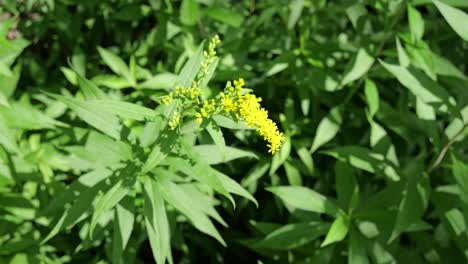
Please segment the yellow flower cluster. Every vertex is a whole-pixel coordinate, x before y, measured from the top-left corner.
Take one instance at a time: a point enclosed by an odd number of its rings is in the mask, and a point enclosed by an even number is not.
[[[240,79],[233,82],[234,86],[233,87],[229,81],[224,92],[220,93],[216,100],[204,101],[200,111],[196,113],[197,122],[201,123],[204,119],[216,114],[219,110],[227,114],[233,114],[239,119],[245,121],[248,126],[257,128],[257,132],[268,142],[269,152],[273,154],[279,150],[285,140],[283,133],[279,132],[278,128],[275,122],[268,118],[268,111],[260,106],[261,99],[252,94],[248,93],[242,94],[242,89],[245,84],[244,79]]]
[[[280,149],[285,140],[283,133],[279,132],[278,128],[275,122],[268,118],[268,111],[261,107],[260,103],[262,99],[257,97],[253,94],[244,92],[243,88],[245,81],[241,78],[232,82],[228,82],[223,92],[219,93],[214,99],[200,101],[201,92],[199,86],[206,77],[208,73],[208,68],[216,59],[216,52],[215,48],[220,41],[219,37],[215,36],[211,40],[207,49],[204,53],[204,60],[196,79],[191,86],[187,88],[181,87],[175,87],[174,91],[161,99],[160,104],[169,105],[176,99],[180,99],[184,103],[181,109],[173,114],[168,123],[169,127],[173,130],[179,126],[182,120],[181,112],[184,113],[184,107],[194,107],[196,111],[195,116],[197,122],[200,123],[216,114],[225,114],[240,120],[244,120],[249,127],[256,127],[256,131],[260,134],[267,143],[269,149],[269,153],[274,154]]]
[[[273,154],[277,152],[281,147],[285,140],[283,133],[279,132],[278,128],[275,122],[268,118],[268,111],[260,106],[262,99],[255,96],[254,94],[247,93],[242,95],[238,96],[236,103],[237,116],[244,120],[248,126],[255,127],[257,128],[257,132],[268,142],[267,146],[269,147],[269,153]],[[244,82],[241,78],[238,82],[234,82],[236,93],[240,94],[241,88],[244,84]]]
[[[213,98],[212,100],[204,100],[200,109],[200,111],[195,114],[195,117],[198,119],[196,120],[199,124],[200,123],[203,121],[203,118],[207,118],[210,117],[217,112],[217,109],[216,102]]]

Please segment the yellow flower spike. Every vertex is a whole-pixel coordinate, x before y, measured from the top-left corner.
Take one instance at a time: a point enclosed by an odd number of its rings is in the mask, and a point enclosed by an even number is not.
[[[269,153],[274,154],[280,149],[285,140],[284,135],[279,131],[275,122],[268,118],[268,111],[261,107],[259,103],[262,99],[252,94],[247,93],[243,95],[239,95],[235,103],[232,103],[236,106],[233,109],[229,108],[230,101],[221,99],[220,103],[221,107],[226,113],[228,109],[233,111],[239,119],[243,119],[248,126],[257,128],[257,133],[266,141],[269,148]],[[233,82],[238,93],[239,91],[245,83],[242,78]]]

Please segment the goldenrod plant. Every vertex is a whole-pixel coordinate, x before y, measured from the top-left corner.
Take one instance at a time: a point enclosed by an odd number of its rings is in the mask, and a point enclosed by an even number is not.
[[[468,0],[264,0],[260,1],[166,0],[0,0],[0,264],[129,263],[256,263],[273,264],[342,263],[359,264],[382,263],[467,263],[468,176],[468,44]]]

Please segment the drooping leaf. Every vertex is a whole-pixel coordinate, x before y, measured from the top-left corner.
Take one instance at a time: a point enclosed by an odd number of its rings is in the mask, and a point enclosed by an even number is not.
[[[333,216],[337,215],[339,211],[338,207],[331,201],[324,196],[311,189],[305,187],[299,186],[279,186],[275,187],[270,187],[266,189],[273,193],[284,201],[285,204],[294,208],[312,212],[323,213]]]
[[[468,23],[468,15],[461,10],[450,6],[442,2],[437,0],[433,0],[433,2],[441,13],[445,19],[455,32],[462,38],[466,41],[468,41],[468,27],[466,26]]]
[[[359,49],[355,57],[348,67],[348,68],[342,79],[340,83],[341,88],[342,87],[358,79],[368,72],[367,71],[372,67],[372,66],[375,60],[374,59],[365,49],[361,48],[362,49]]]
[[[234,11],[227,8],[223,8],[213,7],[214,8],[210,8],[203,11],[204,15],[208,16],[225,24],[229,25],[233,27],[239,27],[242,25],[244,18],[242,15]]]
[[[237,148],[226,146],[226,153],[224,161],[221,156],[217,152],[219,148],[216,145],[206,144],[204,145],[198,145],[193,148],[204,158],[204,159],[209,165],[224,163],[233,160],[241,158],[249,158],[258,159],[257,155],[250,151],[242,150]]]
[[[218,148],[219,154],[223,163],[226,158],[226,145],[223,134],[220,127],[218,126],[214,120],[212,120],[207,124],[206,128],[213,141]]]
[[[419,11],[409,4],[407,8],[408,16],[408,20],[411,34],[414,42],[421,40],[424,33],[424,21]]]
[[[326,236],[324,241],[322,242],[321,247],[324,247],[330,244],[341,241],[345,238],[347,234],[349,229],[350,221],[347,215],[339,215],[332,224]]]
[[[424,103],[431,104],[439,105],[443,104],[447,106],[452,106],[453,102],[446,90],[416,69],[408,69],[404,67],[396,65],[388,64],[381,61],[380,63],[391,73],[398,79],[401,84],[407,88],[417,97],[421,99]]]
[[[223,245],[227,245],[224,241],[209,218],[205,215],[201,209],[196,206],[191,200],[190,196],[189,196],[179,187],[174,183],[170,181],[170,176],[167,171],[162,170],[158,170],[156,174],[158,178],[157,184],[159,192],[168,203],[173,206],[187,217],[197,229],[204,233],[209,235],[219,241]]]
[[[133,210],[133,203],[127,202],[124,206],[120,204],[117,204],[114,210],[113,236],[112,258],[114,263],[122,263],[121,257],[126,247],[131,235],[133,228],[135,217]]]
[[[172,264],[172,257],[170,241],[170,229],[163,198],[159,189],[159,185],[154,180],[148,177],[145,180],[143,187],[145,200],[144,201],[144,207],[145,225],[153,255],[153,256],[157,264],[162,264],[166,263],[166,258]]]
[[[310,222],[311,223],[306,223],[288,224],[281,227],[268,234],[265,238],[253,244],[252,247],[257,248],[261,248],[277,250],[289,250],[306,245],[326,233],[328,228],[329,224],[324,223]]]
[[[201,66],[200,66],[204,58],[203,55],[203,43],[201,43],[191,58],[187,61],[182,69],[179,74],[174,84],[183,87],[189,87],[196,76]],[[194,1],[196,0],[184,0],[184,4],[186,2]]]
[[[365,83],[365,94],[367,103],[369,107],[369,113],[370,117],[373,117],[377,112],[379,108],[379,95],[378,90],[376,85],[372,80],[368,79],[367,79]]]
[[[198,4],[196,0],[183,0],[180,9],[180,19],[182,23],[188,25],[192,25],[196,24],[199,18],[199,9]]]
[[[92,237],[95,228],[97,224],[100,217],[113,208],[128,194],[131,188],[135,182],[136,176],[136,169],[131,167],[121,171],[120,180],[116,184],[103,195],[97,198],[96,204],[94,208],[94,212],[90,223],[89,232],[90,236]]]
[[[324,151],[323,153],[334,157],[341,161],[346,162],[354,167],[373,173],[379,173],[386,176],[390,179],[394,181],[399,181],[400,177],[398,172],[394,165],[387,161],[383,155],[374,152],[362,147],[354,146],[343,146],[345,147],[340,147],[330,150]]]
[[[342,121],[342,106],[337,106],[332,108],[328,114],[321,120],[317,128],[317,131],[314,137],[314,140],[311,147],[310,152],[314,152],[321,146],[333,139],[338,132],[340,128]]]
[[[356,228],[351,227],[349,233],[348,254],[348,263],[359,263],[366,264],[370,263],[368,257],[366,253],[366,248],[364,240],[359,232]]]
[[[98,51],[101,57],[108,67],[115,73],[125,78],[132,86],[136,86],[136,81],[131,73],[129,68],[127,65],[121,58],[110,51],[101,47],[97,47]]]
[[[95,108],[102,108],[106,111],[115,115],[119,116],[123,118],[137,120],[142,121],[146,119],[154,119],[156,115],[156,112],[148,108],[138,105],[126,102],[111,100],[91,100],[87,101],[87,105],[91,105]]]
[[[50,96],[64,103],[73,110],[75,111],[78,116],[90,125],[101,131],[106,134],[116,139],[120,139],[120,133],[121,127],[118,119],[114,114],[107,112],[105,108],[102,106],[84,101],[80,101],[76,99],[68,97],[52,94],[47,94]]]

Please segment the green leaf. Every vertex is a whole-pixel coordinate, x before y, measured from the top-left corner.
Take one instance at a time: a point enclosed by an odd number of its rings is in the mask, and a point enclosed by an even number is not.
[[[162,191],[158,189],[159,185],[153,179],[146,177],[142,188],[144,191],[144,207],[145,225],[153,255],[153,256],[157,264],[162,264],[166,263],[166,259],[172,264],[172,257],[170,241],[170,229],[163,198],[161,194]]]
[[[321,247],[324,247],[330,244],[341,241],[345,238],[348,232],[350,222],[348,216],[344,215],[339,215],[332,224],[328,232],[324,241],[322,242]]]
[[[274,75],[280,72],[285,70],[290,65],[286,62],[280,62],[273,64],[273,66],[266,72],[265,76],[269,77],[270,76]]]
[[[129,68],[125,62],[119,57],[113,53],[108,50],[101,47],[97,47],[98,51],[101,57],[107,66],[115,73],[120,76],[124,77],[132,86],[136,86],[136,80],[134,79],[132,74]]]
[[[255,192],[251,190],[255,190],[259,179],[266,174],[270,166],[270,163],[263,160],[261,160],[248,172],[246,177],[244,177],[241,183],[242,186],[248,187],[251,192]]]
[[[273,193],[277,196],[282,199],[285,204],[294,208],[318,213],[324,213],[332,216],[336,216],[339,212],[339,208],[331,201],[324,196],[318,193],[311,189],[305,187],[299,186],[280,186],[276,187],[270,187],[266,189]]]
[[[172,73],[167,72],[165,73],[161,73],[154,76],[147,80],[142,83],[138,84],[137,88],[140,89],[164,90],[168,90],[174,87],[177,77],[178,76]]]
[[[148,156],[142,168],[141,174],[145,174],[149,172],[155,168],[169,155],[176,140],[177,134],[168,132],[163,130],[160,134],[154,145],[152,150]]]
[[[452,157],[452,172],[455,179],[458,187],[460,191],[460,195],[459,196],[462,201],[467,205],[468,205],[468,166],[467,164],[463,162],[458,160],[453,154]]]
[[[104,169],[98,169],[82,176],[67,189],[58,196],[45,211],[44,213],[59,215],[61,215],[56,213],[58,209],[66,208],[61,216],[47,236],[42,240],[41,244],[45,243],[60,232],[64,228],[69,228],[73,226],[78,222],[87,216],[87,212],[92,206],[92,204],[100,190],[107,188],[103,180],[110,176],[111,172]],[[74,203],[70,206],[66,206],[64,205],[69,204],[72,202]]]
[[[177,159],[172,159],[170,163],[176,168],[184,173],[188,176],[192,177],[209,186],[230,200],[233,206],[235,207],[235,201],[223,185],[219,178],[216,174],[214,170],[201,157],[198,153],[194,151],[192,146],[188,143],[182,140],[181,145],[187,156],[191,158],[194,164],[192,165],[189,160]]]
[[[291,151],[291,139],[288,137],[286,137],[286,140],[281,148],[278,153],[275,154],[271,163],[271,166],[269,171],[269,175],[272,176],[279,169],[281,165],[283,165],[289,156]]]
[[[7,150],[14,152],[18,151],[17,141],[16,143],[14,131],[12,130],[8,124],[0,114],[0,145],[4,146]]]
[[[186,63],[180,72],[176,80],[175,85],[181,86],[186,88],[190,86],[195,78],[200,69],[202,63],[204,59],[203,52],[203,43],[201,43],[194,54]],[[188,1],[184,0],[184,3]],[[188,0],[191,1],[195,1],[193,0]]]
[[[13,73],[12,72],[9,68],[4,62],[0,61],[0,75],[3,75],[9,78],[13,77]]]
[[[221,181],[224,188],[230,193],[236,194],[245,198],[251,201],[258,207],[259,207],[259,205],[256,199],[247,191],[239,184],[228,176],[216,170],[212,169],[215,173],[220,181]]]
[[[113,233],[113,240],[112,255],[113,263],[122,263],[121,258],[129,240],[132,232],[135,218],[135,216],[133,213],[134,207],[130,201],[122,205],[122,202],[116,205],[114,210]]]
[[[403,47],[400,42],[399,38],[396,38],[396,42],[398,57],[398,59],[400,66],[407,67],[410,65],[410,59],[408,55]]]
[[[324,154],[332,156],[341,161],[346,162],[354,167],[373,173],[378,173],[387,176],[390,180],[394,181],[398,181],[400,178],[399,174],[394,165],[387,161],[385,157],[381,153],[376,153],[365,148],[356,146],[344,146],[329,150],[323,152]]]
[[[452,230],[456,236],[462,236],[462,235],[466,236],[466,233],[467,229],[464,217],[460,210],[454,208],[444,213],[444,215],[448,222]]]
[[[197,22],[199,18],[199,11],[198,4],[196,0],[183,0],[180,9],[180,19],[183,24],[188,25],[195,25]]]
[[[226,155],[224,160],[217,152],[219,150],[218,145],[206,144],[204,145],[198,145],[194,147],[196,151],[200,154],[207,163],[211,165],[229,162],[229,161],[241,158],[249,158],[258,159],[257,155],[250,151],[243,150],[232,147],[226,146]]]
[[[5,124],[10,128],[16,128],[28,130],[42,129],[47,128],[51,129],[58,125],[62,126],[66,126],[66,125],[51,118],[40,111],[36,108],[28,104],[22,104],[15,102],[11,102],[9,107],[4,106],[0,104],[0,114],[4,119]]]
[[[101,90],[92,82],[88,80],[83,76],[75,69],[74,70],[77,80],[78,85],[81,91],[83,92],[84,96],[87,100],[100,99],[108,99],[108,96]]]
[[[395,223],[389,242],[393,241],[395,239],[412,224],[418,221],[423,215],[429,203],[429,183],[426,175],[422,174],[423,168],[422,162],[414,161],[407,170],[407,180],[405,184],[403,192],[401,195],[402,198],[399,206]]]
[[[441,13],[445,19],[456,33],[466,41],[468,41],[468,15],[461,10],[450,6],[442,2],[437,0],[433,0],[433,2]]]
[[[1,93],[2,93],[8,98],[12,96],[17,87],[18,82],[20,77],[22,68],[22,63],[18,63],[13,67],[12,71],[12,75],[11,77],[3,75],[0,74],[0,83],[2,87],[1,89]]]
[[[120,139],[120,133],[121,127],[118,118],[114,114],[107,112],[104,107],[99,105],[84,101],[80,101],[76,99],[58,95],[46,93],[50,96],[64,103],[74,111],[85,122],[106,134],[116,139]]]
[[[223,23],[237,28],[241,26],[243,22],[244,18],[242,15],[234,11],[227,8],[215,7],[211,8],[208,8],[203,11],[205,15],[210,17]]]
[[[91,80],[94,83],[99,86],[104,86],[109,88],[118,90],[131,87],[131,85],[128,81],[128,80],[122,77],[114,75],[101,74],[101,75],[94,76]]]
[[[359,49],[355,57],[350,63],[340,83],[340,87],[342,87],[358,79],[368,72],[367,71],[372,67],[372,66],[375,60],[374,59],[365,49],[361,48],[362,49]]]
[[[416,98],[416,113],[418,117],[422,120],[434,120],[436,119],[436,115],[435,111],[433,107],[423,102],[420,98]]]
[[[213,140],[213,141],[218,148],[220,157],[223,163],[226,158],[226,145],[224,137],[221,129],[216,123],[213,119],[208,122],[206,129]]]
[[[157,170],[156,174],[158,179],[157,183],[159,194],[163,196],[164,200],[165,200],[188,218],[196,228],[202,232],[211,236],[217,240],[223,245],[226,246],[226,244],[215,227],[211,221],[203,212],[203,210],[196,206],[196,204],[192,201],[190,196],[186,193],[177,185],[169,180],[170,176],[169,172],[165,170]]]
[[[419,11],[409,4],[407,7],[408,17],[408,21],[412,38],[413,39],[413,43],[415,43],[422,39],[424,32],[424,21]]]
[[[463,131],[459,134],[458,134],[468,122],[468,105],[466,105],[461,111],[460,116],[453,119],[446,128],[444,132],[447,138],[455,140],[455,142],[463,140],[466,136],[468,131],[468,127],[465,127],[464,131]]]
[[[366,253],[366,247],[365,242],[358,230],[355,228],[351,226],[350,229],[349,233],[348,254],[348,263],[352,263],[352,264],[356,263],[363,264],[370,264],[369,259]]]
[[[348,209],[352,206],[351,202],[353,195],[358,187],[356,178],[352,168],[346,163],[338,161],[335,166],[335,183],[338,200],[338,202],[344,209]]]
[[[91,100],[86,102],[88,105],[92,105],[96,108],[100,108],[105,109],[105,111],[121,117],[122,118],[143,121],[147,119],[155,119],[156,113],[154,110],[138,105],[126,102],[111,100]]]
[[[313,222],[305,223],[288,224],[281,227],[268,234],[265,238],[253,244],[252,247],[257,248],[261,248],[274,250],[278,250],[282,251],[294,249],[305,245],[312,242],[317,239],[321,236],[325,234],[328,228],[329,224]]]
[[[372,80],[368,79],[366,79],[365,86],[365,94],[367,103],[369,107],[369,114],[371,118],[376,114],[379,108],[379,95],[378,90],[375,84]]]
[[[302,184],[302,180],[300,172],[294,165],[287,161],[284,163],[284,167],[289,184],[292,185],[301,186]]]
[[[178,186],[186,193],[190,196],[193,203],[208,216],[214,219],[219,223],[225,227],[229,227],[226,223],[218,213],[215,208],[218,202],[217,200],[213,199],[212,194],[206,192],[205,187],[201,184],[196,184],[189,183],[185,184],[179,184]]]
[[[447,106],[452,106],[453,102],[446,90],[422,73],[415,69],[408,69],[404,67],[396,65],[388,64],[382,61],[379,62],[384,66],[385,70],[386,69],[396,77],[401,84],[407,88],[417,97],[421,99],[424,103],[429,104],[440,106],[440,104],[444,104]]]
[[[287,27],[289,30],[293,29],[301,15],[304,5],[304,1],[302,0],[293,0],[295,1],[291,1],[290,6],[291,11],[289,15]]]
[[[93,237],[94,230],[97,224],[99,219],[107,212],[116,206],[129,192],[131,187],[135,181],[130,180],[125,180],[121,179],[114,186],[103,195],[97,198],[96,204],[94,208],[94,212],[90,223],[89,232],[90,236]],[[121,177],[135,178],[136,179],[135,175],[125,175]],[[129,173],[134,173],[135,171],[128,170]]]
[[[220,127],[229,128],[227,129],[244,130],[254,130],[256,129],[252,127],[248,127],[244,122],[240,121],[236,121],[228,117],[221,115],[214,115],[213,118]]]
[[[331,109],[329,113],[321,120],[318,126],[310,151],[312,153],[316,151],[320,147],[326,143],[333,139],[338,132],[342,123],[342,110],[343,110],[341,106],[336,106]]]
[[[78,85],[78,82],[76,73],[72,69],[65,67],[60,67],[60,71],[64,74],[65,77],[70,83],[74,85]]]
[[[309,175],[314,175],[314,164],[311,153],[304,147],[302,147],[297,150],[297,153],[300,159],[305,166]]]

